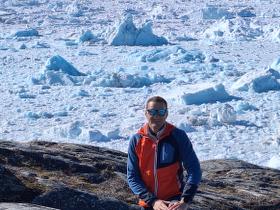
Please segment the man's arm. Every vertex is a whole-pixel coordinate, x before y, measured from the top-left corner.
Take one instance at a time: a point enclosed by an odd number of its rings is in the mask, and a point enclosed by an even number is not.
[[[187,171],[187,175],[186,178],[187,182],[183,189],[182,198],[186,203],[192,201],[193,198],[197,190],[198,186],[199,182],[200,184],[202,174],[199,161],[194,151],[191,143],[189,139],[184,131],[179,129],[176,129],[175,133],[176,139],[179,145],[179,148],[180,158],[182,162],[184,167]]]
[[[150,206],[154,203],[157,198],[154,194],[148,191],[143,181],[142,181],[139,169],[138,162],[138,158],[136,154],[136,147],[137,143],[141,137],[137,134],[133,135],[130,139],[128,150],[127,172],[127,176],[128,184],[133,193],[139,196],[140,199]]]

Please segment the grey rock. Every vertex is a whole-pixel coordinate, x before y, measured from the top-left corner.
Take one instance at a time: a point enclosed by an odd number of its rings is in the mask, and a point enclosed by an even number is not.
[[[134,210],[141,209],[136,205],[137,197],[132,194],[126,182],[126,166],[127,154],[117,151],[86,145],[46,142],[37,142],[21,143],[4,141],[0,141],[0,202],[22,202],[35,204],[60,209],[75,210],[86,209],[105,210]],[[261,210],[266,209],[273,210],[280,209],[280,171],[275,169],[265,168],[254,165],[238,160],[212,160],[202,162],[203,178],[196,196],[190,209],[196,210],[207,209],[227,209],[225,210],[238,209],[243,210],[250,209]]]

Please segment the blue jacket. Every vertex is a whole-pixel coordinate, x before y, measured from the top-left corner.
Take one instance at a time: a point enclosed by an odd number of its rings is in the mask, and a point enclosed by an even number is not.
[[[128,151],[127,174],[128,183],[133,193],[139,196],[139,205],[146,207],[150,206],[157,199],[167,200],[173,197],[178,196],[184,197],[184,201],[191,201],[193,198],[196,192],[201,179],[201,171],[199,161],[194,151],[191,143],[185,132],[168,123],[167,123],[160,135],[156,137],[152,135],[147,124],[142,127],[137,134],[131,136]],[[188,173],[183,174],[184,168]]]

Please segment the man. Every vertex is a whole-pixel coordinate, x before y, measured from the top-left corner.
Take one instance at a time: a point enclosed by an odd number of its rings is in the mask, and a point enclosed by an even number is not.
[[[131,137],[128,150],[127,177],[129,186],[135,195],[139,195],[139,204],[143,209],[166,210],[184,210],[188,208],[197,190],[201,177],[201,171],[199,162],[190,142],[185,132],[166,122],[168,114],[167,104],[166,100],[158,96],[147,99],[145,114],[147,122],[136,134]],[[188,174],[183,174],[184,168]]]

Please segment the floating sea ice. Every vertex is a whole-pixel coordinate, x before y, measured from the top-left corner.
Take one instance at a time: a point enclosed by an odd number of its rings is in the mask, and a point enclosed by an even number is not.
[[[224,123],[229,124],[233,124],[236,120],[236,113],[234,109],[231,105],[227,104],[223,104],[222,106],[218,108],[217,113],[217,117],[218,121]]]
[[[39,36],[39,32],[35,29],[28,29],[24,30],[18,31],[14,34],[13,33],[13,37],[28,37],[35,36]]]
[[[235,14],[233,12],[229,12],[227,9],[212,5],[208,5],[206,8],[202,9],[202,18],[205,20],[221,19],[223,18],[227,19],[231,19],[235,17]]]
[[[115,73],[96,75],[95,77],[93,76],[87,78],[85,82],[86,84],[90,84],[92,86],[109,87],[113,87],[126,88],[124,87],[140,88],[145,86],[149,86],[155,83],[159,83],[160,82],[164,83],[168,83],[172,80],[161,75],[149,73],[150,74],[140,74],[142,75],[134,74],[130,74],[123,72],[113,72]]]
[[[190,62],[194,61],[196,62],[203,63],[206,57],[202,52],[195,50],[190,50],[192,51],[188,51],[177,57],[178,58],[173,58],[175,65],[176,64],[181,64]]]
[[[160,37],[154,34],[153,35],[152,26],[152,22],[148,21],[150,22],[146,22],[138,31],[138,34],[135,41],[135,45],[138,46],[156,46],[167,45],[168,43],[167,39],[163,37]]]
[[[40,75],[39,78],[32,77],[32,83],[35,85],[42,85],[46,84],[51,85],[74,85],[78,82],[75,79],[68,75],[63,73],[64,72],[49,71],[45,71],[45,73]]]
[[[109,44],[115,46],[127,45],[130,46],[157,46],[164,45],[168,44],[168,40],[163,37],[159,37],[153,34],[152,29],[152,23],[150,22],[145,23],[140,29],[137,29],[133,22],[133,17],[129,14],[127,14],[122,22],[111,35],[109,39]]]
[[[58,71],[62,71],[62,72],[72,76],[86,76],[86,74],[80,72],[71,64],[62,57],[59,55],[55,55],[48,60],[46,64],[46,69],[49,70]]]
[[[20,45],[19,49],[26,49],[27,47],[24,43]]]
[[[73,94],[72,98],[73,97],[77,97],[78,96],[85,97],[89,97],[90,95],[88,92],[82,89],[81,88],[78,92],[78,93]]]
[[[262,27],[251,23],[250,20],[245,20],[240,17],[238,17],[232,20],[223,19],[219,20],[211,25],[211,26],[204,31],[203,35],[206,39],[215,40],[231,40],[236,41],[234,40],[245,41],[255,39],[260,36],[264,34],[263,33]]]
[[[79,1],[73,1],[66,9],[67,12],[70,16],[77,17],[83,16],[83,12],[81,8],[81,4],[80,6]]]
[[[100,142],[109,141],[110,139],[106,136],[102,134],[99,130],[90,130],[89,133],[89,140],[92,141],[96,141]]]
[[[198,39],[188,36],[184,34],[183,36],[177,36],[175,39],[178,41],[197,41]]]
[[[8,46],[2,45],[0,42],[0,50],[4,50],[2,51],[7,50],[10,48]]]
[[[270,66],[270,68],[271,68],[277,71],[280,71],[280,58],[278,58],[275,60],[274,61]]]
[[[109,43],[111,45],[117,46],[122,45],[126,45],[131,46],[135,45],[135,41],[138,33],[138,29],[136,27],[133,22],[133,19],[131,15],[127,15],[124,19],[123,21],[113,33],[110,38]]]
[[[191,132],[195,132],[196,130],[196,129],[192,127],[192,126],[185,122],[179,122],[178,124],[178,128],[182,129],[183,130],[188,133]]]
[[[245,18],[252,17],[256,17],[256,14],[253,12],[254,8],[250,7],[243,9],[239,12],[238,13],[237,12],[238,16],[243,17],[247,17]]]
[[[56,117],[64,117],[68,116],[68,112],[66,111],[56,111],[58,112],[54,112],[53,115]]]
[[[79,43],[75,40],[67,40],[66,42],[65,40],[65,45],[68,46],[77,46],[78,44]]]
[[[191,85],[187,85],[179,88],[181,90],[172,89],[170,93],[169,93],[167,97],[171,97],[173,99],[171,99],[183,104],[188,105],[194,104],[197,105],[208,103],[222,102],[229,101],[235,99],[240,99],[236,97],[229,95],[226,91],[223,84],[204,83],[204,84]]]
[[[156,49],[133,53],[131,55],[132,59],[134,57],[138,58],[139,57],[142,62],[155,62],[164,60],[165,61],[170,60],[174,62],[176,64],[180,64],[194,61],[202,63],[205,60],[206,56],[201,52],[197,50],[185,50],[184,48],[177,46],[170,46],[172,47],[168,47],[161,49]]]
[[[258,93],[266,92],[272,90],[280,90],[280,83],[277,81],[280,79],[280,75],[278,71],[275,70],[270,68],[271,69],[265,69],[261,71],[251,71],[245,74],[238,80],[232,85],[232,89],[238,90],[241,91],[247,91],[250,89]]]
[[[36,44],[31,47],[34,48],[50,48],[50,45],[48,43],[38,42]]]
[[[111,139],[116,139],[120,138],[120,130],[121,129],[117,128],[112,130],[103,131],[104,135],[106,135],[108,139],[113,140]]]
[[[180,48],[178,47],[170,47],[172,48],[158,49],[150,50],[142,52],[139,52],[131,56],[140,57],[141,62],[155,62],[163,60],[167,60],[171,58],[169,57],[173,54],[177,53]]]
[[[39,75],[39,77],[32,77],[32,83],[36,85],[40,84],[43,85],[47,85],[45,84],[52,85],[78,85],[80,81],[78,80],[80,79],[75,77],[80,76],[85,76],[87,75],[83,73],[78,71],[74,66],[65,60],[65,59],[58,55],[51,57],[47,62],[44,69],[42,74]]]
[[[269,161],[268,160],[267,166],[273,168],[280,169],[280,154],[273,156],[272,157]]]
[[[51,113],[47,112],[42,112],[38,114],[42,117],[40,118],[46,118],[47,119],[52,118],[55,116]]]
[[[98,54],[90,52],[83,50],[80,51],[76,54],[79,56],[91,56],[96,55]]]
[[[159,5],[154,6],[151,11],[150,15],[151,15],[153,19],[166,19],[166,14],[165,16],[166,12],[167,12],[165,7],[159,4]]]
[[[47,131],[46,131],[48,134],[51,133],[51,135],[61,137],[63,138],[74,139],[78,138],[81,134],[83,130],[83,122],[77,121],[75,121],[75,122],[67,124],[62,126],[58,126],[54,127]]]
[[[34,112],[28,111],[30,112],[26,112],[24,115],[25,117],[31,119],[32,120],[36,120],[40,118],[40,115]]]
[[[83,33],[80,37],[79,40],[79,42],[94,42],[98,41],[98,39],[95,35],[94,36],[90,30],[88,30],[84,32]]]
[[[36,98],[36,95],[31,94],[26,92],[23,92],[18,94],[20,98],[25,99],[32,99]]]
[[[248,103],[249,102],[239,101],[241,102],[237,103],[236,110],[236,112],[241,114],[247,111],[257,111],[258,109],[254,106]]]
[[[276,42],[280,42],[280,29],[273,29],[273,31],[271,33],[271,39]]]

